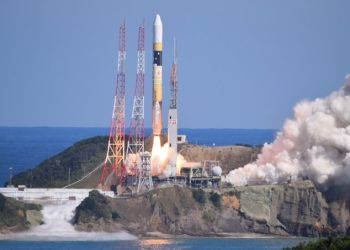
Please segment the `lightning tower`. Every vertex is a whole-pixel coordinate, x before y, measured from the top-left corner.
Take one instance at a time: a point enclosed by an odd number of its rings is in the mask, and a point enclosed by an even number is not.
[[[115,93],[113,110],[108,143],[107,153],[99,182],[102,187],[110,187],[114,185],[124,185],[126,174],[124,162],[125,156],[125,68],[126,53],[125,44],[125,20],[119,29],[119,39],[118,62],[116,89]]]
[[[144,151],[144,89],[145,67],[145,32],[144,23],[139,27],[138,38],[137,68],[137,70],[134,97],[132,113],[128,143],[127,150],[128,160],[131,162],[128,162],[128,174],[133,176],[137,175],[138,170],[140,163],[140,156]]]
[[[171,176],[176,176],[177,149],[177,129],[178,131],[177,122],[178,124],[177,117],[177,93],[178,89],[177,70],[177,61],[176,42],[174,38],[174,59],[171,70],[170,83],[170,88],[171,92],[170,97],[170,104],[168,116],[168,138],[169,146],[171,154],[169,163],[171,167]]]

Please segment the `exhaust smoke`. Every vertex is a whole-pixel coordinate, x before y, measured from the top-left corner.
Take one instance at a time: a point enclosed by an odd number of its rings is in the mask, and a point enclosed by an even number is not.
[[[270,144],[265,144],[256,162],[248,164],[244,167],[233,170],[226,176],[225,181],[235,185],[258,184],[273,184],[302,179],[310,179],[316,186],[326,189],[331,186],[338,185],[350,185],[350,75],[346,76],[347,82],[344,87],[324,98],[318,98],[312,101],[303,101],[297,104],[294,108],[294,118],[286,121],[282,131],[278,133],[274,142]]]

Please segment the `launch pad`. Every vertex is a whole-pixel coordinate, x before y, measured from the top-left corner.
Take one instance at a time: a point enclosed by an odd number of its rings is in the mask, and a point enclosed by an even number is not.
[[[144,120],[145,53],[145,28],[143,22],[139,28],[138,37],[137,70],[134,97],[129,136],[127,142],[125,134],[125,87],[126,35],[125,21],[120,27],[119,34],[118,69],[115,96],[106,158],[101,172],[99,188],[106,190],[114,190],[118,195],[144,192],[160,186],[177,184],[192,187],[219,187],[221,179],[221,170],[219,163],[215,163],[219,171],[215,171],[204,163],[188,164],[178,152],[179,139],[183,143],[185,136],[178,136],[178,89],[176,44],[174,39],[174,59],[171,67],[170,84],[170,103],[168,112],[167,133],[167,141],[164,145],[160,142],[163,136],[163,24],[160,16],[156,15],[153,26],[152,107],[152,129],[153,143],[151,152],[145,151]]]

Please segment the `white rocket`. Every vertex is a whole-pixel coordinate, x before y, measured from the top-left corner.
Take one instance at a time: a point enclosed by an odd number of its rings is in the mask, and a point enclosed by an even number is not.
[[[152,121],[153,135],[158,136],[160,135],[163,127],[162,120],[162,53],[163,47],[162,43],[163,33],[163,27],[161,19],[157,13],[154,23],[153,32],[154,37],[153,50],[153,91],[152,114]]]

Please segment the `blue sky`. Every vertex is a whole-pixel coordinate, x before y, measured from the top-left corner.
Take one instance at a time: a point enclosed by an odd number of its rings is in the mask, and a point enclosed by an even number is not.
[[[150,128],[151,116],[152,42],[152,25],[155,14],[160,13],[164,28],[163,82],[165,113],[168,106],[169,92],[169,77],[172,58],[172,39],[176,36],[178,47],[179,77],[179,124],[184,128],[280,128],[286,118],[291,116],[294,104],[301,100],[325,96],[343,84],[345,75],[350,72],[350,1],[303,1],[259,0],[225,1],[215,0],[187,1],[183,0],[171,1],[115,1],[62,0],[58,1],[10,0],[0,0],[0,126],[61,126],[106,127],[110,124],[116,75],[118,38],[118,26],[125,17],[127,25],[127,125],[131,114],[136,68],[136,51],[138,26],[144,17],[146,22],[146,126]]]

